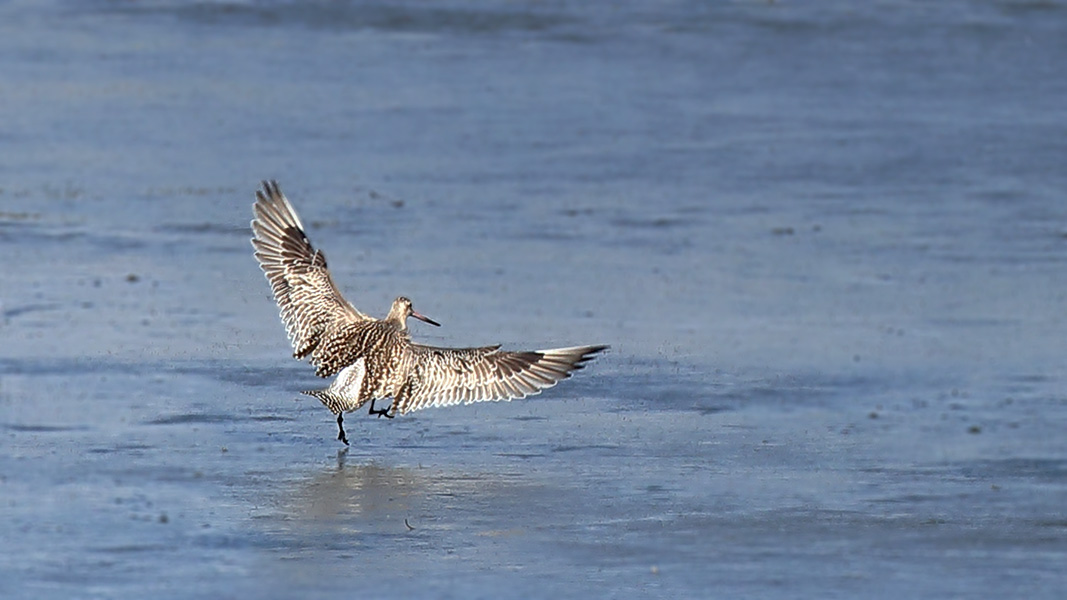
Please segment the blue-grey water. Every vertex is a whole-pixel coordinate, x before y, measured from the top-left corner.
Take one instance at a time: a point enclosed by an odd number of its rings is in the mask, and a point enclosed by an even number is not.
[[[16,0],[0,3],[0,598],[450,597],[455,598],[832,598],[1065,597],[1067,583],[1067,3],[1057,0],[621,2]],[[354,304],[377,315],[400,293],[445,327],[412,326],[418,341],[527,348],[607,342],[613,349],[572,380],[528,400],[421,412],[390,421],[353,413],[346,422],[353,447],[342,453],[331,414],[298,390],[321,385],[308,365],[295,361],[247,238],[253,190],[263,178],[278,178]]]

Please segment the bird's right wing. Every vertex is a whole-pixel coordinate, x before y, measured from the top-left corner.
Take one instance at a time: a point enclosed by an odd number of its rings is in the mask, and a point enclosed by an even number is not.
[[[535,351],[501,351],[498,346],[475,348],[440,348],[415,344],[411,348],[414,359],[411,386],[398,399],[397,409],[401,414],[429,407],[439,407],[485,401],[509,400],[528,396],[555,385],[607,347],[603,346],[588,346]]]
[[[269,283],[294,350],[294,357],[302,358],[312,354],[312,363],[320,366],[328,359],[325,348],[319,348],[326,333],[371,319],[359,311],[343,297],[331,277],[323,253],[314,249],[296,212],[274,181],[264,181],[262,190],[257,190],[253,211],[255,218],[251,223],[255,256]]]

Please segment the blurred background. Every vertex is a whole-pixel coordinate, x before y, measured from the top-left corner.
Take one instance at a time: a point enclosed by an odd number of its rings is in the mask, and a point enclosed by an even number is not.
[[[842,2],[748,1],[331,1],[13,0],[0,3],[0,593],[9,598],[388,596],[415,597],[1060,597],[1067,586],[1067,397],[1064,390],[1067,227],[1067,2],[990,0]],[[416,341],[442,345],[502,344],[515,350],[607,342],[613,349],[572,380],[530,400],[419,412],[388,422],[353,413],[346,421],[352,449],[340,452],[332,415],[298,390],[321,386],[308,365],[296,362],[249,244],[252,195],[262,179],[278,179],[351,302],[378,317],[400,293],[445,327],[412,326]]]

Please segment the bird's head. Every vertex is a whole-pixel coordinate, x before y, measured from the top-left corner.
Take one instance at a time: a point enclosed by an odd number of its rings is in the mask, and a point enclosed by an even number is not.
[[[387,320],[397,324],[401,330],[406,330],[406,318],[413,317],[420,320],[435,326],[440,326],[440,324],[425,316],[417,312],[413,309],[411,300],[402,296],[394,300],[389,314]]]

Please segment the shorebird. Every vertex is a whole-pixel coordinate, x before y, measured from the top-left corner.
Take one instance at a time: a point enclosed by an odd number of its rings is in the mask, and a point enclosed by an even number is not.
[[[312,246],[301,220],[275,181],[265,181],[256,194],[252,222],[254,254],[269,283],[294,350],[294,359],[309,358],[319,377],[337,376],[328,388],[302,392],[319,399],[337,417],[338,439],[348,446],[342,417],[370,402],[369,414],[389,418],[424,408],[514,399],[536,394],[564,379],[608,346],[596,345],[533,351],[502,351],[499,345],[470,348],[433,347],[412,342],[407,326],[408,316],[439,327],[438,323],[414,310],[410,299],[398,296],[384,320],[366,315],[343,297],[330,275],[324,254]],[[375,410],[375,400],[392,399],[389,407]]]

